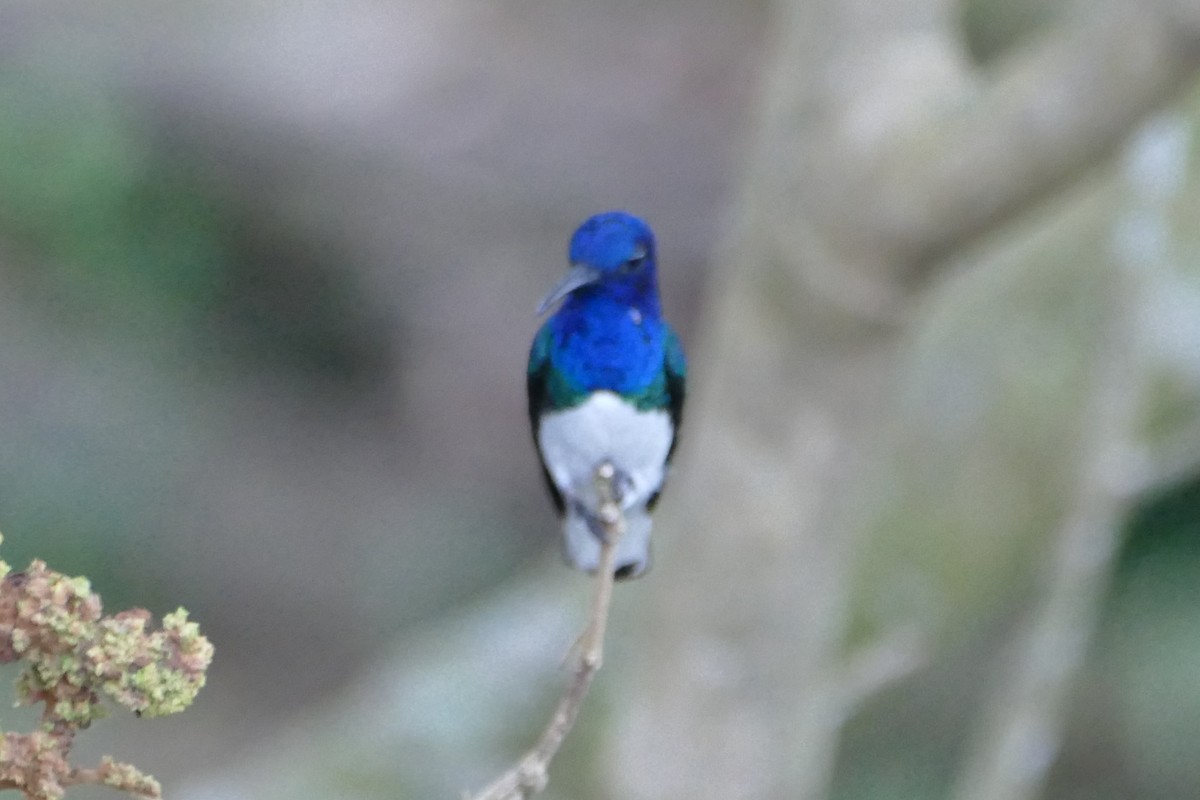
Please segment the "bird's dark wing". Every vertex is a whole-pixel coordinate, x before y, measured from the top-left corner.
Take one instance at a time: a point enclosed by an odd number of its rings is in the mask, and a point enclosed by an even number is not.
[[[665,343],[664,364],[666,405],[672,425],[672,439],[666,459],[667,466],[671,462],[677,443],[686,391],[686,361],[682,346],[674,332],[668,326]],[[647,501],[647,509],[653,511],[659,499],[662,486]]]
[[[668,407],[674,434],[667,458],[669,463],[674,452],[682,419],[682,415],[686,391],[686,360],[682,346],[674,331],[668,328],[665,344],[665,370]]]
[[[548,375],[550,368],[549,350],[551,341],[551,333],[548,325],[544,325],[535,337],[531,348],[527,370],[527,389],[528,411],[534,442],[541,464],[544,481],[558,514],[562,516],[565,512],[565,504],[561,494],[552,479],[546,467],[537,441],[538,427],[541,416],[550,406]]]

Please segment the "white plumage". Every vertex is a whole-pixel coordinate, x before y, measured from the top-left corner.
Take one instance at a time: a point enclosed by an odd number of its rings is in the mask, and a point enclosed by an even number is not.
[[[544,413],[538,427],[537,440],[547,470],[565,500],[564,543],[567,558],[578,568],[593,572],[599,563],[600,543],[580,509],[594,516],[600,504],[595,485],[595,470],[605,461],[611,462],[625,482],[619,487],[626,528],[616,554],[616,566],[632,575],[641,573],[649,563],[650,520],[645,504],[662,487],[666,458],[674,435],[669,415],[665,410],[640,411],[613,392],[598,391],[577,407]]]

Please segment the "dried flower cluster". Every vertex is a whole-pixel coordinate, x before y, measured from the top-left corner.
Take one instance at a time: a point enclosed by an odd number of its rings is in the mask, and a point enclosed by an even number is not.
[[[43,562],[34,560],[26,571],[14,572],[0,560],[0,663],[26,662],[27,666],[18,679],[18,702],[27,705],[43,704],[40,729],[28,734],[5,732],[0,740],[0,789],[17,789],[33,800],[57,800],[69,786],[85,783],[103,784],[143,797],[158,798],[161,794],[158,783],[132,766],[105,758],[97,768],[72,768],[68,759],[76,733],[105,714],[104,697],[142,717],[180,712],[192,702],[203,683],[214,649],[182,608],[164,617],[161,629],[153,629],[149,612],[138,608],[105,618],[100,600],[85,578],[71,578],[48,569]]]

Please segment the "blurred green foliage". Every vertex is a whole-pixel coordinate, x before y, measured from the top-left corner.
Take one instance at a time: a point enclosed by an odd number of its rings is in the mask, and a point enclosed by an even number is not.
[[[15,316],[0,354],[16,392],[19,406],[0,416],[6,446],[0,454],[0,501],[14,561],[21,565],[35,556],[51,559],[71,572],[86,572],[116,604],[153,606],[171,593],[149,583],[155,559],[173,558],[163,535],[173,524],[178,493],[186,486],[186,467],[197,444],[214,436],[219,417],[198,413],[206,396],[221,401],[220,386],[235,387],[245,376],[266,373],[296,390],[295,394],[333,404],[352,402],[382,386],[391,363],[391,334],[339,251],[275,220],[268,203],[239,194],[219,177],[224,173],[171,145],[168,134],[120,93],[50,68],[8,64],[0,73],[0,274]]]
[[[26,284],[60,324],[72,324],[80,331],[100,325],[106,335],[122,335],[144,344],[159,344],[162,335],[176,348],[182,338],[202,339],[195,354],[219,354],[247,360],[254,366],[288,369],[306,378],[371,384],[387,366],[389,338],[351,272],[340,268],[344,255],[274,221],[270,213],[221,185],[210,165],[192,163],[155,136],[133,108],[109,90],[17,70],[0,78],[0,239],[24,267]]]
[[[959,7],[967,47],[971,57],[980,62],[987,62],[996,59],[1040,29],[1054,21],[1068,5],[1062,0],[1010,0],[1002,3],[989,0],[965,0]]]
[[[67,320],[133,312],[173,321],[211,307],[229,276],[232,258],[229,236],[229,217],[213,187],[201,185],[198,174],[181,164],[156,157],[147,135],[110,95],[87,86],[10,74],[0,85],[0,153],[0,229],[6,239],[37,266],[37,278]]]
[[[1096,658],[1092,681],[1075,716],[1071,740],[1075,745],[1075,758],[1104,756],[1106,745],[1123,754],[1109,765],[1109,775],[1094,769],[1081,774],[1097,776],[1093,786],[1076,787],[1074,797],[1136,797],[1148,800],[1188,797],[1200,786],[1200,762],[1195,758],[1200,738],[1200,574],[1200,475],[1163,491],[1140,506],[1131,523],[1095,646]],[[1069,777],[1078,785],[1079,770]]]
[[[1200,662],[1200,507],[1200,475],[1143,502],[1131,520],[1089,662],[1073,700],[1064,751],[1056,764],[1046,797],[1058,800],[1179,800],[1200,784],[1200,763],[1195,758],[1195,744],[1200,741],[1200,682],[1196,667]],[[994,669],[1002,658],[995,647],[1010,619],[981,626],[929,670],[883,694],[850,723],[833,796],[837,800],[917,800],[946,797],[978,712],[978,687],[994,680]]]
[[[1117,570],[1113,588],[1114,597],[1119,598],[1136,589],[1142,570],[1154,564],[1160,558],[1169,563],[1192,563],[1200,565],[1200,475],[1191,480],[1166,489],[1139,508],[1130,524],[1128,540]],[[1199,580],[1191,584],[1200,590]]]

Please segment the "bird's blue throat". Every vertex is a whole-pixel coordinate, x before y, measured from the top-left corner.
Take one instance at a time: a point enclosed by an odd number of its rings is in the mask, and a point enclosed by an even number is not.
[[[667,329],[661,318],[656,288],[651,274],[626,281],[610,279],[602,286],[588,286],[571,293],[558,312],[547,321],[535,342],[535,348],[542,346],[552,365],[548,375],[552,407],[561,408],[575,405],[591,392],[608,389],[641,408],[660,407],[666,403],[666,387],[662,368],[664,345]]]

